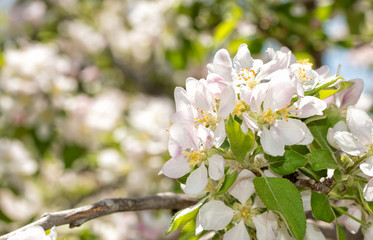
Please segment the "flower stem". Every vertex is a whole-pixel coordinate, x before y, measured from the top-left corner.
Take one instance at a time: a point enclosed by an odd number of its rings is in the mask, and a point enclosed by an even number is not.
[[[347,212],[341,208],[336,206],[337,205],[332,204],[331,205],[335,210],[340,212],[346,215],[352,219],[359,223],[365,227],[369,226],[368,225],[368,224],[358,219]]]

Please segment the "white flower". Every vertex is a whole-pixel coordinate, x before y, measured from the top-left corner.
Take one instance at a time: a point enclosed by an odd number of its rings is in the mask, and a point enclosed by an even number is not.
[[[372,137],[372,133],[373,125],[372,121],[368,115],[364,111],[357,109],[353,107],[348,107],[347,114],[346,118],[348,127],[351,132],[343,131],[339,131],[334,134],[334,138],[337,144],[342,150],[351,155],[355,156],[359,156],[365,153],[368,149],[369,145],[373,144]]]
[[[17,234],[9,238],[8,240],[56,240],[57,238],[57,232],[54,226],[53,228],[52,228],[49,235],[46,235],[43,228],[39,226],[35,226],[27,229],[25,231],[17,233]]]
[[[241,203],[236,202],[233,207],[233,209],[227,206],[221,200],[212,200],[201,207],[198,216],[199,222],[204,230],[214,230],[216,231],[224,229],[232,220],[236,225],[226,232],[223,239],[230,240],[249,240],[250,238],[249,234],[246,228],[246,224],[248,226],[254,227],[254,216],[256,216],[258,212],[256,206],[252,204],[250,197],[255,191],[253,181],[255,175],[248,170],[244,169],[239,174],[235,182],[228,191],[233,196]],[[262,230],[258,229],[259,233]]]

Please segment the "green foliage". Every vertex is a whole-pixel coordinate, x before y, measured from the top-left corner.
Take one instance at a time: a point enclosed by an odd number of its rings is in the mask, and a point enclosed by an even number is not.
[[[301,154],[290,149],[286,149],[285,152],[284,156],[275,157],[269,156],[271,155],[266,155],[266,157],[271,165],[270,166],[271,170],[276,173],[282,175],[287,175],[295,172],[297,168],[302,167],[307,163],[307,158],[305,157]]]
[[[245,159],[247,153],[252,150],[253,146],[254,146],[255,140],[254,135],[251,130],[247,130],[249,131],[245,135],[241,129],[240,124],[230,115],[226,129],[227,135],[230,143],[231,149],[234,155],[238,161],[243,162]]]
[[[235,181],[238,175],[238,172],[236,171],[230,174],[226,174],[225,177],[224,181],[218,192],[217,191],[216,195],[220,195],[226,192]]]
[[[204,201],[201,201],[195,205],[192,206],[179,211],[179,212],[176,213],[171,220],[169,227],[165,234],[167,235],[179,228],[185,225],[192,220],[197,216],[198,212]]]
[[[311,203],[312,213],[315,218],[315,219],[331,223],[335,218],[334,212],[331,209],[328,197],[324,194],[315,192],[316,191],[312,191],[311,196]]]
[[[319,151],[314,151],[307,154],[307,157],[310,164],[311,165],[313,170],[317,171],[325,169],[334,169],[338,168],[338,165],[332,155],[329,150],[317,150]]]
[[[337,239],[340,240],[345,240],[347,239],[343,228],[340,224],[336,223]]]
[[[304,237],[306,229],[306,217],[304,212],[301,198],[300,194],[296,188],[289,180],[281,178],[274,178],[258,177],[254,179],[255,189],[261,199],[267,208],[280,214],[286,223],[290,230],[292,234],[295,238],[300,240]]]
[[[76,160],[85,155],[87,150],[84,148],[80,146],[76,145],[65,144],[63,148],[62,154],[63,156],[63,160],[65,164],[65,168],[71,168]]]

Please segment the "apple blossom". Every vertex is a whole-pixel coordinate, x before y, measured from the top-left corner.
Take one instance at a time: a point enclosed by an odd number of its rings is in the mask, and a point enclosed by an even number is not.
[[[53,228],[52,228],[49,235],[46,235],[43,228],[38,226],[33,227],[29,228],[22,232],[20,232],[9,238],[9,240],[56,240],[57,238],[57,232],[54,226]]]

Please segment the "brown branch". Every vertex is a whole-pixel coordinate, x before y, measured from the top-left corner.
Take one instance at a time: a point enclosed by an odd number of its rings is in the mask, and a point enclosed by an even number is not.
[[[40,226],[45,230],[52,228],[54,226],[59,226],[69,224],[70,228],[78,227],[88,221],[99,217],[118,212],[161,209],[182,209],[197,203],[197,199],[181,194],[164,193],[152,196],[133,198],[119,198],[105,199],[89,205],[77,208],[51,213],[44,214],[40,219],[21,228],[0,237],[0,240],[5,240],[19,232],[23,231],[31,227]]]
[[[299,179],[293,184],[297,187],[306,187],[311,189],[312,190],[326,194],[327,193],[330,191],[330,187],[332,186],[334,178],[328,178],[321,182],[317,182],[313,179],[308,180],[300,179]]]

